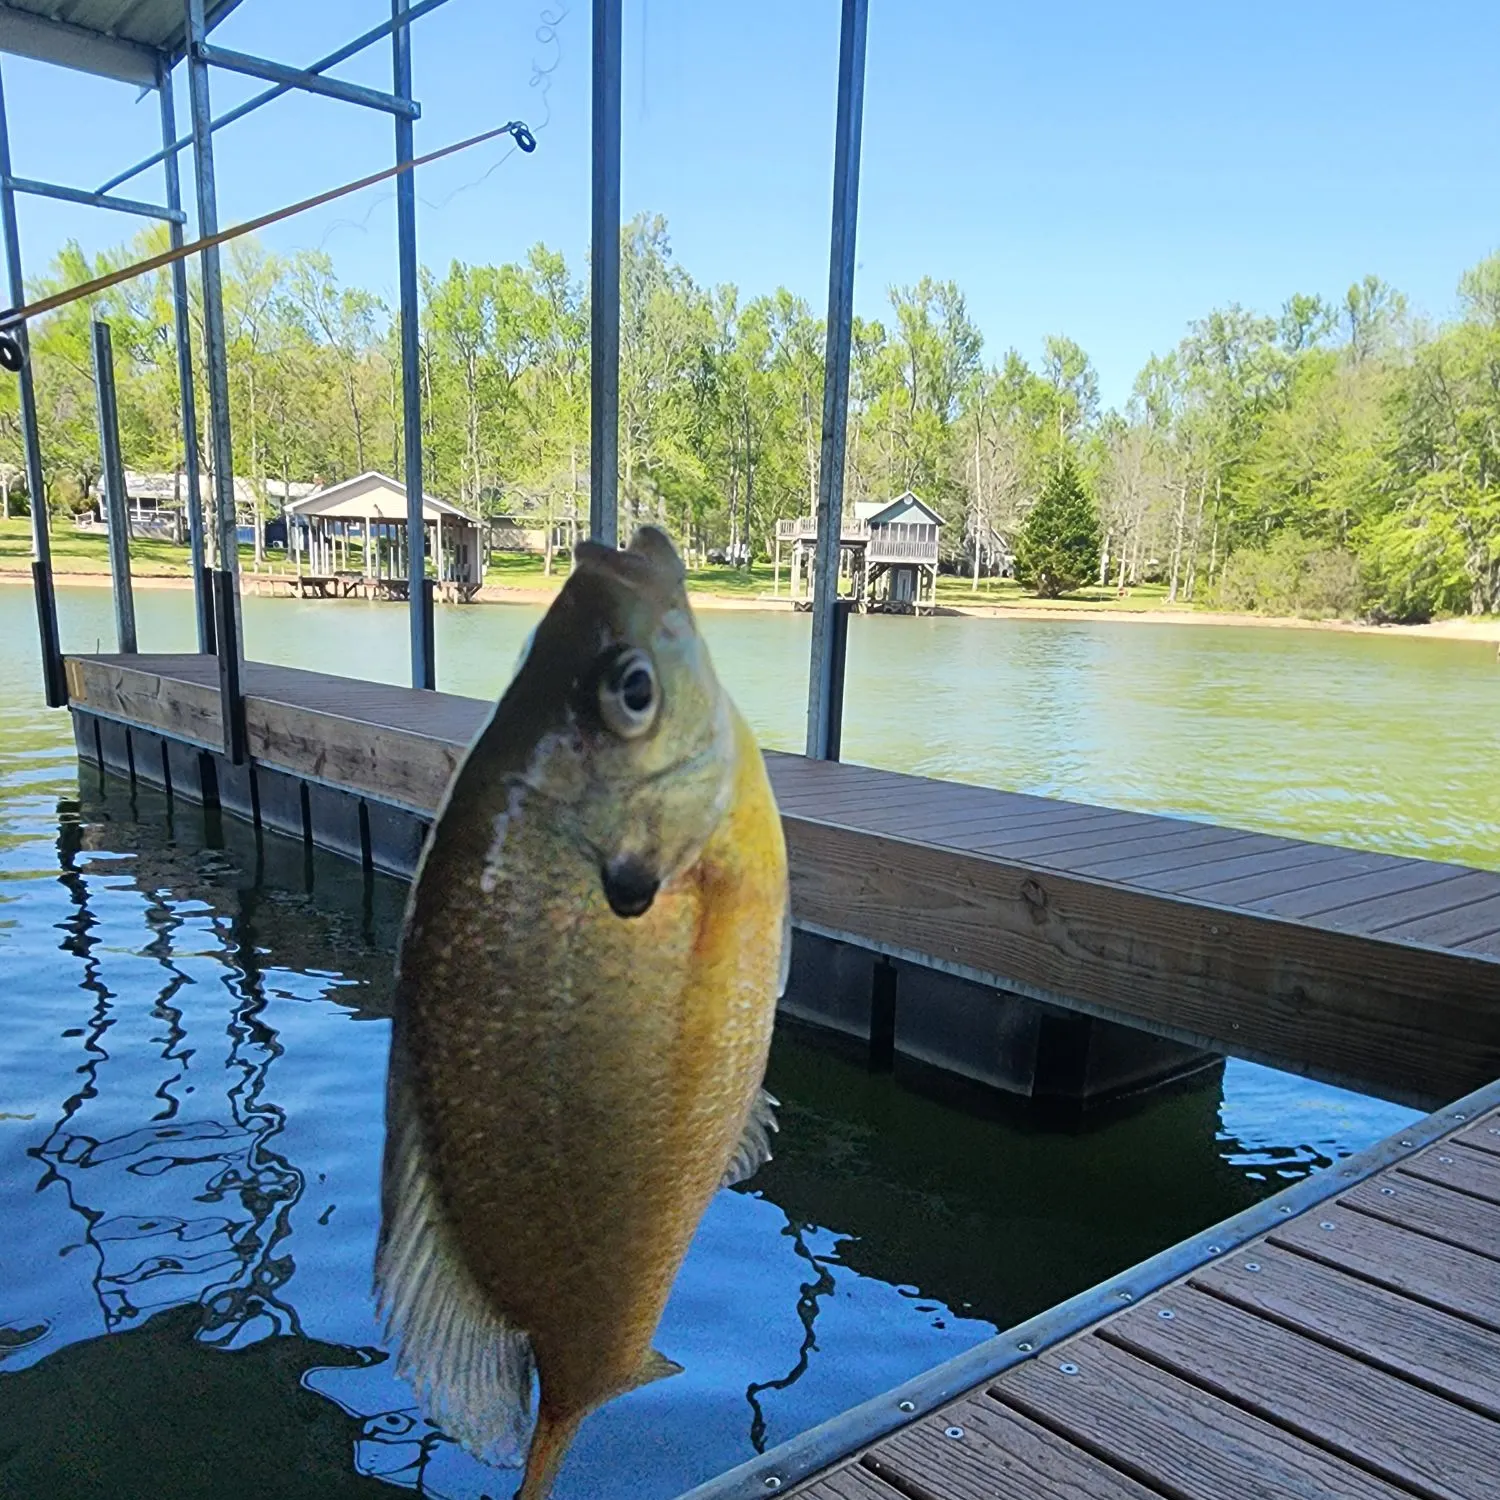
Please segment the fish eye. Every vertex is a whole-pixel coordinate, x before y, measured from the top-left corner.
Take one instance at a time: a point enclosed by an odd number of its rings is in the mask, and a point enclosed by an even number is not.
[[[655,670],[650,658],[642,651],[632,650],[624,653],[610,666],[600,683],[599,696],[601,713],[607,727],[622,738],[631,739],[646,733],[653,725],[659,705],[659,694]]]

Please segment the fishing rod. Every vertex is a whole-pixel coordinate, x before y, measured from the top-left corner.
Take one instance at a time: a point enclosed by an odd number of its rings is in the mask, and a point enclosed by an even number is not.
[[[160,253],[20,307],[0,312],[0,367],[17,373],[26,361],[20,341],[10,332],[30,319],[91,296],[140,275],[145,274],[407,172],[508,134],[523,153],[531,154],[536,148],[535,136],[523,121],[511,121],[498,126],[232,227]]]

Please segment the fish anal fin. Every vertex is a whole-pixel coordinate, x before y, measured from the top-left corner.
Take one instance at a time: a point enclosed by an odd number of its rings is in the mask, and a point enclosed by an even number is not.
[[[425,1416],[476,1456],[500,1465],[520,1465],[532,1428],[533,1354],[527,1334],[512,1327],[492,1308],[463,1261],[442,1206],[417,1117],[407,1092],[397,1081],[390,1090],[382,1195],[382,1229],[376,1258],[375,1283],[378,1313],[389,1336],[400,1342],[395,1371],[411,1382]]]
[[[771,1137],[779,1128],[774,1110],[779,1102],[763,1088],[758,1090],[749,1112],[739,1141],[721,1179],[720,1187],[733,1186],[745,1181],[772,1157]]]
[[[647,1354],[628,1389],[632,1390],[639,1389],[660,1380],[671,1378],[684,1372],[684,1367],[653,1348]]]

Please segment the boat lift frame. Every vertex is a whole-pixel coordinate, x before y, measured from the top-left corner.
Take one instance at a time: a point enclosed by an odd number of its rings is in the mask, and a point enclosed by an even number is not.
[[[6,16],[0,34],[0,49],[156,89],[159,99],[162,147],[91,191],[14,174],[3,83],[0,78],[0,223],[12,306],[25,304],[16,195],[40,196],[167,222],[173,248],[182,248],[187,217],[181,202],[178,154],[192,147],[199,236],[218,232],[213,140],[214,133],[294,89],[385,112],[393,117],[397,163],[414,159],[413,126],[422,110],[412,95],[410,26],[447,0],[391,0],[391,18],[302,69],[218,46],[207,40],[212,26],[234,7],[221,5],[209,16],[203,0],[184,0],[180,45],[162,52],[38,17]],[[172,292],[198,649],[218,656],[227,753],[235,764],[245,759],[244,715],[239,683],[242,642],[238,578],[238,541],[226,347],[218,248],[210,245],[199,253],[203,293],[209,453],[214,482],[215,567],[210,569],[205,527],[186,265],[180,259],[172,266]],[[412,682],[418,689],[436,687],[432,590],[425,574],[418,272],[414,181],[409,170],[396,179],[405,478],[408,502],[409,600]],[[13,330],[20,355],[20,416],[32,524],[33,574],[46,702],[63,707],[68,698],[59,638],[43,466],[26,328]],[[388,36],[392,42],[393,88],[387,93],[326,76],[327,71]],[[209,78],[213,67],[266,80],[270,87],[215,119],[211,112]],[[113,190],[158,163],[164,167],[164,203],[122,196]],[[172,89],[173,69],[179,61],[187,66],[192,128],[178,137]]]
[[[186,215],[182,209],[177,154],[192,146],[200,236],[218,232],[213,134],[294,88],[392,115],[398,164],[413,160],[413,124],[422,111],[412,96],[409,26],[447,0],[391,0],[391,18],[302,69],[219,46],[207,37],[237,0],[206,13],[204,0],[184,0],[184,25],[176,52],[156,52],[38,18],[4,20],[0,48],[155,87],[160,97],[162,147],[91,191],[13,175],[2,83],[0,87],[0,217],[13,306],[25,303],[15,202],[21,192],[167,221],[174,248],[182,247]],[[807,730],[807,755],[836,760],[840,750],[848,606],[837,598],[838,525],[843,498],[868,0],[842,0],[818,510],[823,522],[815,565]],[[236,765],[245,759],[244,714],[239,682],[242,640],[227,368],[218,249],[201,249],[211,468],[214,477],[216,568],[207,565],[185,265],[173,265],[173,296],[199,651],[218,654],[227,752]],[[621,0],[592,0],[590,535],[609,545],[618,545],[618,481],[621,120]],[[436,688],[433,591],[425,575],[415,191],[409,170],[397,179],[397,232],[408,554],[411,681],[417,688]],[[47,703],[61,707],[68,700],[58,633],[36,408],[24,327],[18,327],[21,418],[33,523],[33,568]],[[327,76],[328,70],[388,36],[392,40],[393,89],[385,92]],[[265,80],[272,86],[216,118],[211,113],[209,79],[213,67]],[[114,190],[159,162],[165,166],[165,203],[157,204],[119,195]],[[172,69],[179,60],[187,65],[192,129],[179,139],[173,118]]]

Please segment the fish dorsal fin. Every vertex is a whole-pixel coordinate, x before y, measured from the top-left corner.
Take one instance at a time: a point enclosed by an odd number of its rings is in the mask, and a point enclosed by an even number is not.
[[[533,1357],[528,1335],[509,1326],[492,1310],[458,1252],[431,1171],[422,1131],[393,1055],[382,1188],[382,1232],[376,1258],[375,1283],[378,1312],[388,1335],[400,1340],[396,1371],[411,1382],[426,1417],[477,1456],[500,1465],[519,1465],[531,1434]]]
[[[737,1147],[726,1168],[720,1183],[721,1187],[733,1186],[745,1181],[772,1157],[771,1137],[779,1128],[774,1111],[779,1101],[763,1088],[758,1091],[752,1104]]]
[[[649,1350],[628,1390],[635,1390],[660,1380],[672,1377],[684,1372],[684,1367],[655,1349]]]

